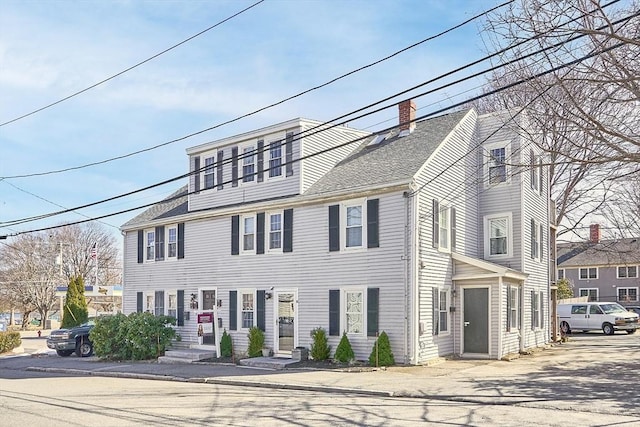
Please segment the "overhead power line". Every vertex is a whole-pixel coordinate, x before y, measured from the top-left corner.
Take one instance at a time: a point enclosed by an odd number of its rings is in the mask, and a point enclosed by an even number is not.
[[[460,66],[459,68],[383,99],[356,110],[355,111],[338,117],[326,123],[321,124],[294,135],[296,139],[301,139],[303,135],[308,136],[314,135],[344,124],[348,121],[359,119],[395,106],[395,104],[384,106],[355,117],[351,117],[347,120],[333,124],[327,127],[327,123],[333,123],[357,113],[407,93],[427,84],[432,83],[465,68]],[[72,211],[82,209],[115,200],[121,198],[175,181],[205,170],[206,166],[202,166],[199,170],[195,170],[161,182],[122,194],[66,210],[23,219],[4,222],[0,222],[0,225],[4,224],[17,225],[23,223],[47,218]],[[514,59],[502,64],[457,80],[419,94],[414,97],[420,97],[454,85],[464,81],[538,54],[550,49],[553,49],[561,45],[575,40],[585,36],[585,34],[581,34],[557,43],[553,45]],[[640,12],[617,21],[612,24],[616,24],[629,19],[640,14]],[[256,150],[238,158],[239,160],[245,157],[254,155]],[[476,97],[457,105],[459,105],[470,102],[480,98]],[[490,57],[503,52],[508,49],[503,49],[487,57]],[[445,108],[437,111],[435,115],[448,110],[449,109]],[[227,159],[222,164],[229,164],[233,159]],[[482,61],[478,60],[471,64]],[[263,149],[268,149],[269,145]],[[516,48],[519,44],[512,47]],[[485,95],[493,94],[491,92]]]
[[[266,110],[282,104],[311,92],[322,88],[332,84],[349,76],[388,60],[400,54],[427,42],[442,36],[498,9],[513,2],[515,0],[510,0],[476,15],[464,21],[437,34],[428,37],[382,58],[336,77],[325,82],[250,112],[234,118],[172,140],[157,144],[149,147],[99,161],[92,162],[77,166],[42,172],[1,177],[0,178],[9,179],[23,178],[41,176],[66,172],[99,165],[119,160],[137,155],[188,139],[235,122],[254,115]]]
[[[69,95],[63,98],[51,103],[25,114],[2,123],[0,123],[0,127],[13,123],[59,104],[99,86],[124,74],[182,45],[211,30],[236,17],[265,1],[266,0],[260,0],[255,3],[232,15],[224,19],[192,36],[156,54],[130,67],[92,85]]]
[[[512,88],[524,83],[544,76],[594,57],[606,52],[611,51],[624,45],[626,43],[621,42],[606,48],[601,49],[550,69],[517,81],[459,103],[432,112],[416,118],[415,121],[422,120],[435,116],[477,100]],[[81,220],[60,225],[46,227],[19,232],[8,235],[10,237],[36,232],[60,228],[65,226],[78,224],[109,217],[164,203],[166,203],[197,192],[193,191],[156,202],[139,206],[116,212],[95,217],[92,219]],[[295,163],[336,149],[342,147],[363,141],[371,136],[367,135],[337,145],[281,164],[280,168],[289,163]],[[397,125],[380,131],[380,133],[391,131],[397,127]],[[227,181],[216,185],[226,185],[233,181]],[[415,191],[421,191],[424,186]],[[265,172],[272,168],[266,168]],[[468,152],[463,155],[468,156]]]

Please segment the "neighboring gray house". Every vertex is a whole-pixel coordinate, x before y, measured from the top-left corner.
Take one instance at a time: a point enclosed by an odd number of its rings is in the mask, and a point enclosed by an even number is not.
[[[296,346],[310,347],[313,328],[326,328],[333,350],[346,331],[358,359],[368,359],[378,332],[387,331],[397,363],[420,364],[444,355],[500,359],[505,355],[541,345],[549,341],[549,203],[547,174],[538,152],[528,147],[514,130],[527,125],[521,117],[515,126],[506,113],[478,116],[473,109],[415,122],[415,104],[407,100],[399,105],[400,127],[377,136],[342,126],[335,127],[303,118],[187,149],[191,173],[188,186],[124,224],[124,313],[147,310],[176,316],[182,342],[217,350],[222,330],[230,332],[237,353],[246,351],[248,327],[257,326],[265,331],[267,345],[279,356],[289,356]]]
[[[640,285],[639,269],[640,265],[640,238],[630,238],[611,240],[600,240],[600,229],[598,224],[591,224],[590,229],[590,240],[583,242],[558,244],[558,278],[566,278],[573,286],[575,296],[588,296],[591,301],[615,301],[625,305],[638,305],[638,292]]]

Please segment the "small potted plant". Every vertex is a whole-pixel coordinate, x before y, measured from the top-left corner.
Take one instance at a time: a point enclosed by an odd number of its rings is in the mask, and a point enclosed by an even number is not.
[[[262,356],[265,357],[270,357],[272,356],[272,352],[270,348],[265,346],[263,347],[262,348]]]

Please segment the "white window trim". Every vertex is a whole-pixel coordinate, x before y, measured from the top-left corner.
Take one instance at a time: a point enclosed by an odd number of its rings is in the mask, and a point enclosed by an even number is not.
[[[599,268],[597,267],[596,267],[582,267],[578,268],[578,280],[581,281],[597,280],[599,276]],[[589,277],[589,269],[592,269],[595,268],[596,272],[596,274],[594,278]],[[587,276],[586,278],[582,278],[581,274],[581,270],[587,270]]]
[[[165,227],[165,232],[166,236],[165,241],[165,260],[176,260],[178,251],[178,228],[177,224],[172,224]],[[175,243],[175,256],[169,256],[169,247],[170,241],[169,243],[170,230],[172,230],[175,229],[175,234],[176,238]]]
[[[484,184],[485,188],[492,188],[511,183],[511,178],[509,160],[511,156],[511,143],[508,141],[499,142],[483,145],[483,162]],[[489,169],[491,161],[491,150],[501,148],[505,148],[505,181],[503,182],[492,184],[490,182]]]
[[[149,291],[144,293],[144,308],[143,312],[148,312],[152,314],[156,313],[155,312],[155,291]],[[149,307],[149,301],[151,301],[151,307]]]
[[[255,213],[248,215],[240,215],[240,240],[239,242],[240,246],[240,254],[256,254],[257,232],[257,222]],[[244,246],[245,226],[245,219],[252,218],[253,220],[253,249],[245,250]]]
[[[151,263],[155,262],[156,253],[155,252],[155,243],[156,241],[155,230],[154,228],[152,229],[145,229],[144,232],[144,263]],[[148,242],[148,238],[150,233],[153,233],[154,237],[153,242],[151,246],[153,249],[153,255],[150,260],[148,257],[149,253],[149,248],[150,246]]]
[[[343,331],[346,332],[347,336],[358,337],[367,337],[367,309],[368,305],[367,296],[367,287],[343,287],[341,290],[340,307],[341,325],[344,325]],[[347,294],[352,292],[360,292],[362,295],[362,333],[347,332],[347,327],[348,323],[346,310],[347,306]]]
[[[239,172],[238,183],[241,186],[245,186],[256,185],[258,176],[257,174],[258,170],[257,142],[257,141],[254,142],[242,144],[238,146],[238,168]],[[244,150],[247,148],[251,148],[253,151],[254,168],[253,179],[254,180],[245,182],[244,179]]]
[[[439,203],[438,224],[439,229],[438,232],[438,249],[440,252],[451,253],[451,208],[445,204]],[[443,234],[442,221],[442,216],[443,210],[447,222],[447,226],[445,231]],[[443,247],[442,242],[443,236],[446,236],[447,240],[447,245]]]
[[[169,312],[170,308],[169,305],[170,300],[170,296],[175,296],[176,305],[175,310],[176,311],[175,318],[177,319],[178,306],[177,295],[177,291],[176,289],[173,289],[169,290],[165,290],[164,292],[165,298],[165,302],[164,306],[165,310],[165,315],[170,316]]]
[[[506,213],[501,213],[484,216],[484,253],[486,259],[497,259],[513,257],[513,248],[514,244],[512,212],[504,212]],[[490,222],[493,220],[500,219],[503,218],[507,218],[507,254],[502,254],[490,255]]]
[[[368,246],[367,241],[367,199],[363,198],[361,199],[356,199],[343,202],[340,205],[340,243],[342,251],[359,251],[367,249]],[[362,215],[361,219],[362,235],[361,246],[347,246],[347,208],[360,206]]]
[[[213,151],[208,151],[200,155],[201,162],[200,167],[200,175],[199,173],[200,181],[200,191],[207,191],[216,189],[217,184],[216,180],[217,170],[216,172],[217,167],[216,162],[217,164],[217,150],[211,150]],[[205,162],[207,158],[213,158],[214,163],[213,164],[213,181],[214,185],[210,188],[205,188],[205,166],[206,168]]]
[[[638,267],[637,265],[633,265],[627,266],[622,265],[620,266],[616,266],[616,278],[619,279],[637,279],[638,277]],[[621,277],[619,274],[619,269],[621,268],[625,268],[627,272],[627,276]],[[636,274],[635,276],[631,277],[628,275],[629,269],[630,268],[635,268]]]
[[[270,253],[283,253],[284,237],[284,211],[271,211],[265,213],[265,231],[264,235],[265,243],[265,252]],[[270,228],[271,222],[271,217],[276,215],[280,215],[280,248],[276,248],[272,249],[270,246],[270,236],[271,232]]]
[[[438,306],[438,336],[447,336],[451,334],[452,324],[452,317],[450,313],[451,301],[451,287],[438,288],[438,303],[440,304],[442,296],[442,292],[446,294],[447,303],[444,311]],[[440,316],[442,313],[446,313],[447,319],[447,330],[443,331]]]
[[[636,302],[640,301],[640,296],[638,292],[639,291],[639,287],[617,287],[616,292],[616,300],[619,302]],[[634,300],[620,299],[620,296],[619,291],[621,290],[625,290],[627,294],[628,297],[629,293],[628,290],[635,290],[636,292],[636,299]]]
[[[592,288],[579,288],[578,291],[578,297],[583,296],[582,294],[581,296],[582,291],[587,291],[587,295],[584,296],[589,296],[590,291],[595,291],[596,295],[595,301],[598,301],[599,299],[599,288],[595,288],[591,287]],[[592,300],[588,300],[588,302],[590,301]]]
[[[283,164],[286,162],[286,134],[280,138],[276,138],[272,139],[267,142],[265,141],[263,160],[264,168],[264,180],[267,181],[280,180],[286,178],[286,165]],[[281,161],[280,164],[281,171],[280,175],[275,176],[271,176],[271,170],[270,166],[271,156],[271,152],[272,144],[278,143],[276,142],[280,142]]]
[[[512,285],[508,296],[509,300],[510,308],[509,318],[510,326],[510,332],[519,332],[520,326],[520,287],[518,286]],[[515,302],[513,301],[512,294],[515,293]],[[515,322],[513,317],[515,314]]]
[[[243,327],[243,295],[248,294],[253,296],[253,323],[252,327],[257,325],[257,294],[256,289],[244,289],[240,290],[237,290],[238,294],[237,303],[238,304],[237,308],[238,318],[237,320],[238,330],[249,330],[250,328]]]

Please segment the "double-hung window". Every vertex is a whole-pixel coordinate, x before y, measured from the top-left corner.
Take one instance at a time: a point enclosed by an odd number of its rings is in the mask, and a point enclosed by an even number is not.
[[[509,325],[511,330],[517,330],[519,326],[519,310],[518,312],[519,304],[519,288],[516,286],[510,286],[509,289],[508,301],[509,309],[508,315],[509,317]]]
[[[269,221],[269,235],[268,233],[269,250],[278,250],[282,249],[282,213],[271,213],[268,215]]]
[[[540,180],[540,172],[539,159],[532,149],[530,152],[530,185],[533,190],[537,192],[541,190],[539,188]]]
[[[445,334],[449,332],[449,291],[441,289],[439,292],[439,305],[438,309],[439,315],[439,322],[438,329],[440,334]]]
[[[205,157],[204,162],[203,185],[204,189],[209,189],[214,188],[215,163],[215,156]]]
[[[282,155],[283,157],[282,148],[282,141],[275,141],[270,144],[269,151],[269,178],[282,176]]]
[[[499,148],[493,148],[489,150],[489,162],[488,166],[489,178],[489,184],[492,185],[498,184],[506,181],[507,176],[506,163],[506,147],[501,147]]]
[[[255,222],[255,216],[242,216],[242,252],[253,252],[255,249],[255,241],[256,237]]]
[[[146,261],[155,261],[155,231],[147,231],[146,234]]]
[[[252,290],[251,292],[240,292],[241,297],[240,301],[241,305],[241,324],[243,329],[247,329],[254,326],[255,310],[255,294]]]
[[[531,328],[533,329],[541,327],[541,311],[542,313],[541,306],[542,300],[541,295],[543,295],[539,292],[531,291],[531,312],[532,316],[531,323]]]
[[[591,267],[589,268],[580,268],[579,271],[579,280],[584,280],[597,279],[598,277],[598,268],[596,267]]]
[[[146,304],[145,308],[146,312],[150,313],[154,313],[155,311],[154,297],[154,293],[152,292],[153,293],[148,293],[146,296]]]
[[[167,316],[176,318],[177,320],[177,295],[176,291],[170,291],[169,293],[168,291],[167,310]]]
[[[345,298],[345,318],[346,332],[349,334],[364,334],[364,292],[361,290],[348,290],[344,292]]]
[[[506,214],[499,214],[485,217],[484,227],[485,235],[485,254],[489,257],[504,257],[511,256],[512,250],[511,213]]]
[[[167,245],[167,258],[177,258],[177,226],[172,226],[168,228]]]
[[[242,154],[243,158],[243,176],[242,181],[243,183],[254,182],[255,180],[255,159],[256,155],[254,146],[248,146],[243,148]]]
[[[617,293],[618,301],[625,302],[638,302],[638,287],[629,287],[625,288],[619,287],[617,289]]]
[[[638,276],[638,267],[636,266],[618,266],[617,269],[617,278],[637,278]]]
[[[560,280],[564,279],[565,277],[565,269],[558,269],[557,272],[557,279]]]
[[[354,206],[347,206],[345,210],[346,212],[346,221],[345,238],[346,247],[363,247],[363,205],[356,205]]]
[[[441,250],[448,251],[450,248],[449,235],[450,237],[450,211],[449,207],[440,204],[439,209],[439,248]]]
[[[540,239],[541,238],[540,233],[541,230],[534,219],[531,219],[531,225],[530,229],[531,237],[530,248],[531,254],[531,258],[536,260],[540,260],[540,252],[541,248]]]
[[[588,297],[588,301],[598,301],[599,292],[598,288],[579,288],[579,296],[582,297]]]

